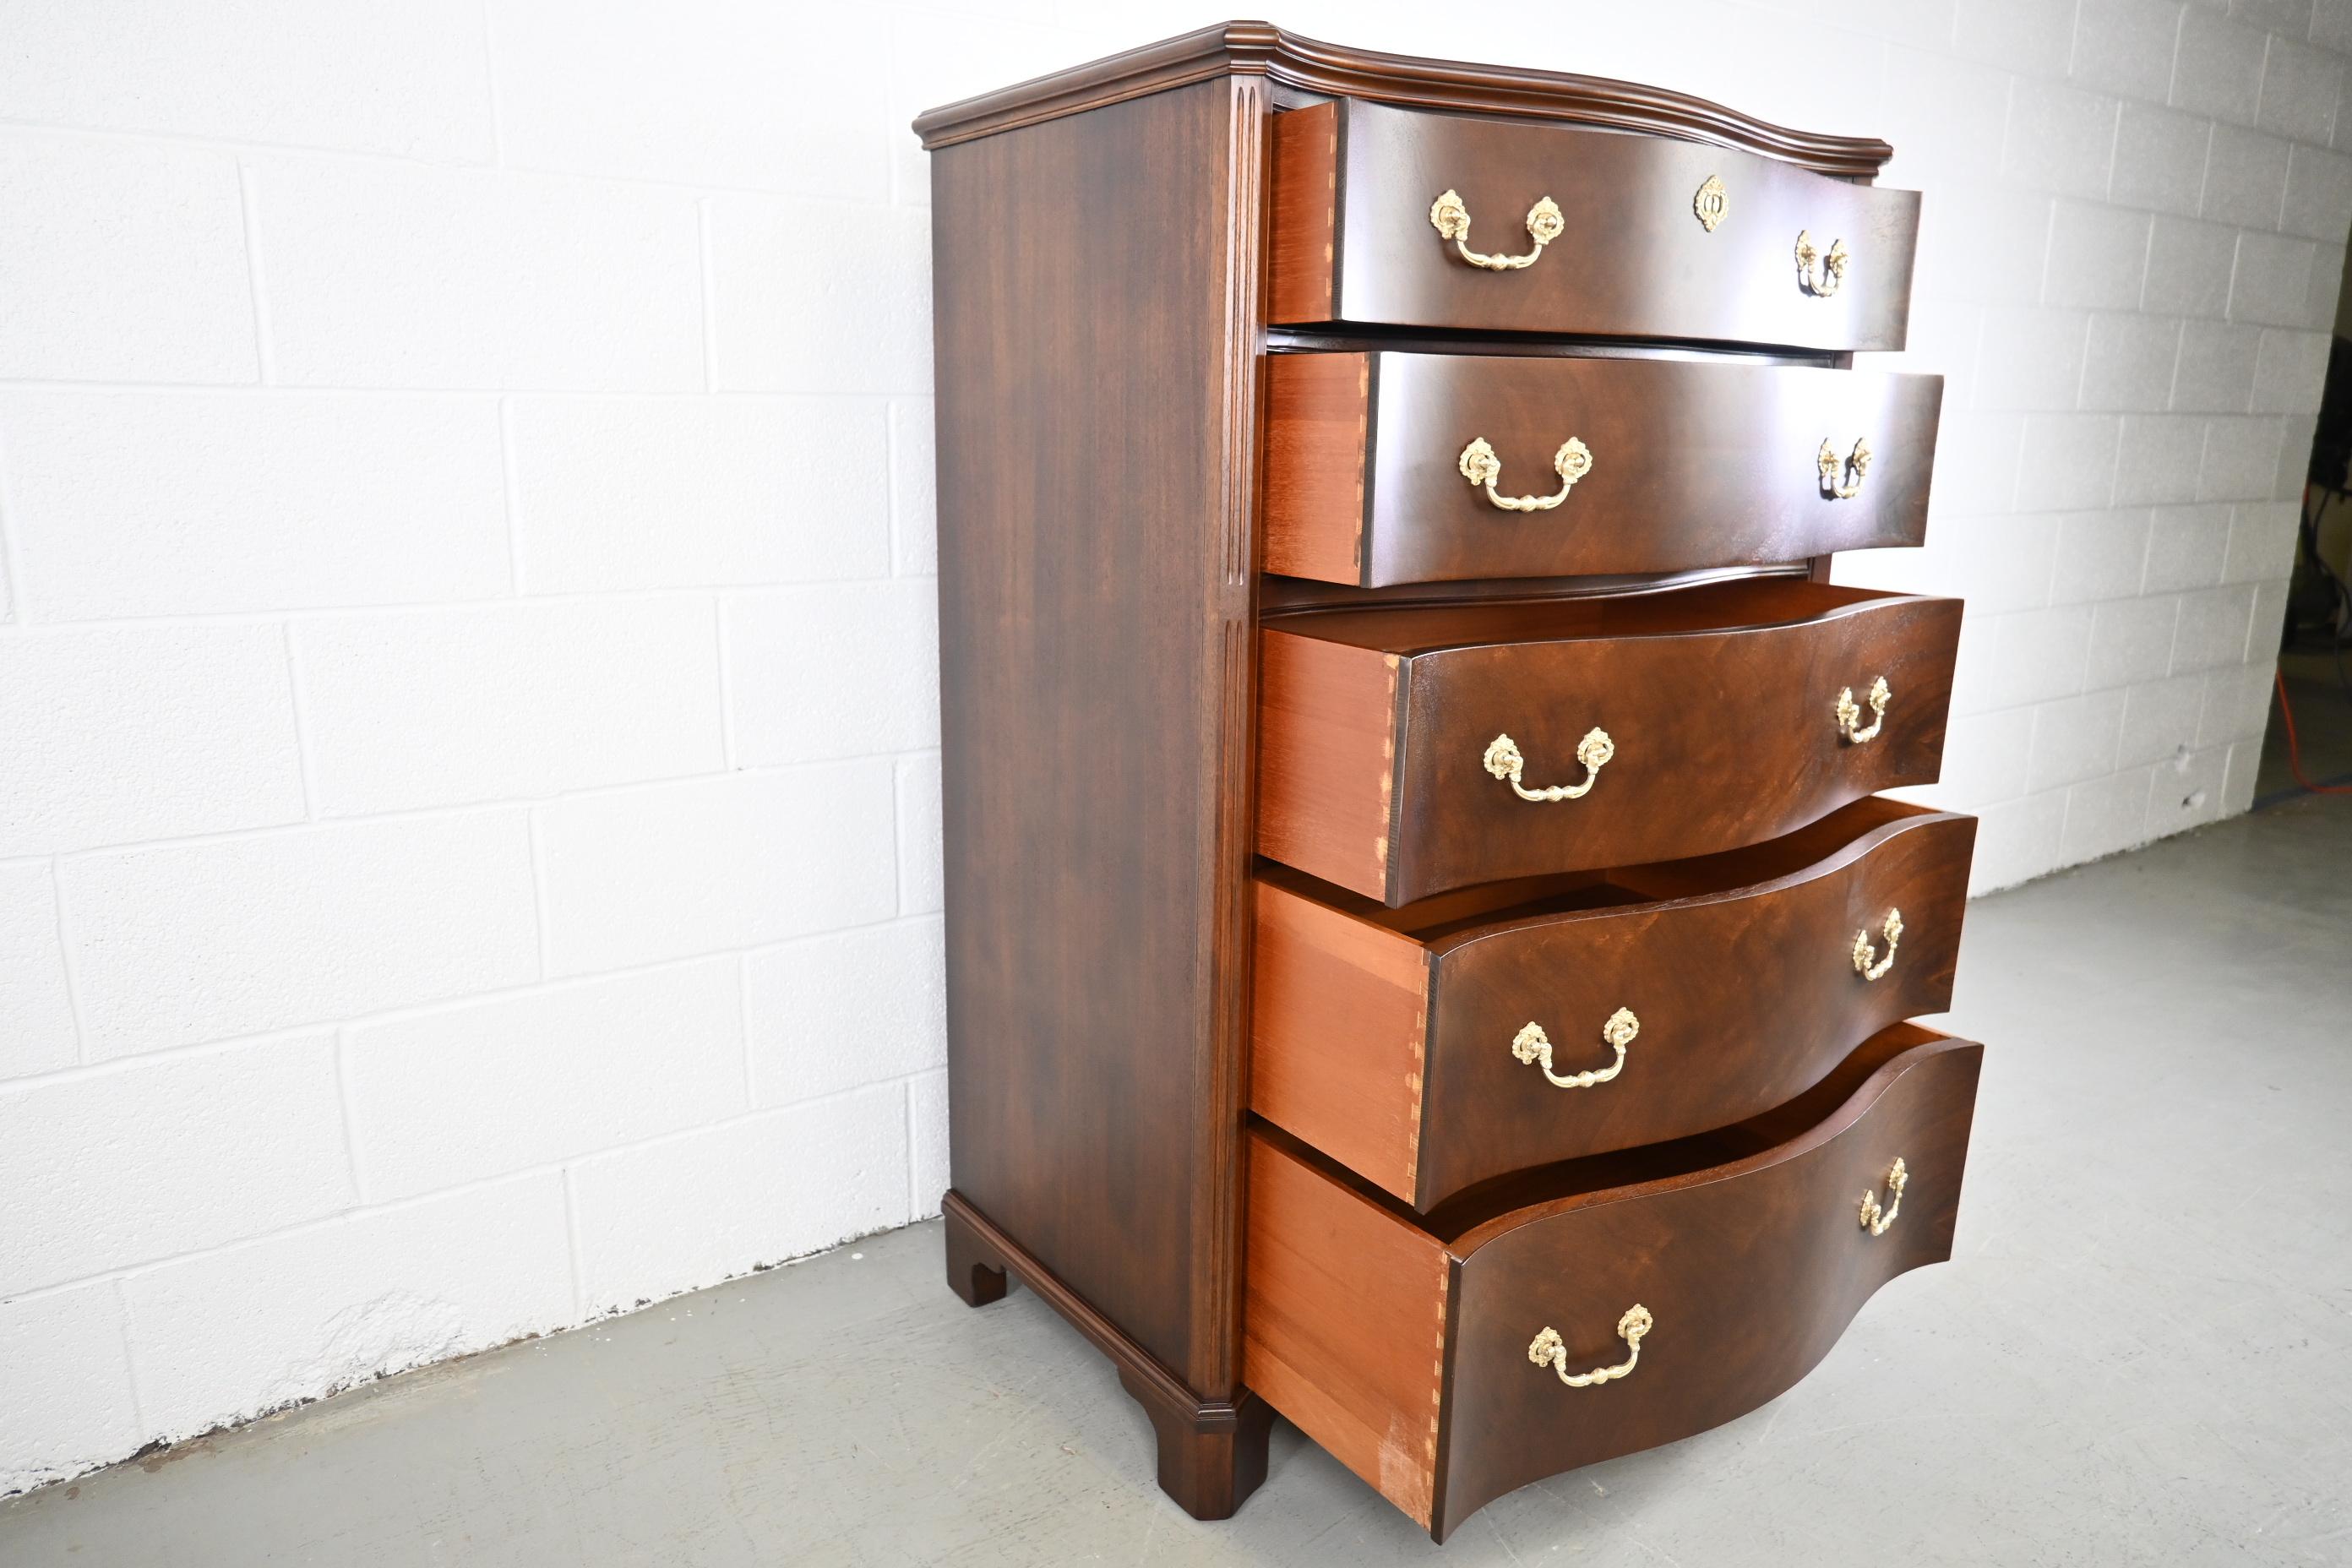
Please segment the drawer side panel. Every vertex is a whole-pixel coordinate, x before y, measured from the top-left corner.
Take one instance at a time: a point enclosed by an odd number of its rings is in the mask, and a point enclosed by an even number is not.
[[[1243,1378],[1248,1386],[1420,1524],[1429,1524],[1437,1447],[1449,1270],[1445,1253],[1433,1238],[1383,1212],[1259,1135],[1251,1138]]]
[[[1263,564],[1269,573],[1349,584],[1359,583],[1365,555],[1373,355],[1362,353],[1283,353],[1268,358]]]
[[[1258,852],[1368,897],[1382,898],[1387,893],[1391,817],[1396,755],[1395,720],[1399,660],[1376,651],[1268,629],[1261,634]]]
[[[1333,315],[1339,109],[1333,101],[1276,114],[1270,126],[1269,320],[1286,322],[1319,322]]]
[[[1426,951],[1409,939],[1281,889],[1257,884],[1250,1104],[1254,1110],[1401,1198],[1413,1197],[1421,1135],[1430,975]]]

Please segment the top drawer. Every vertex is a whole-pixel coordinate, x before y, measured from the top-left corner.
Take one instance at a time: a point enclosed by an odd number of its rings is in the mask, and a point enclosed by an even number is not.
[[[1760,156],[1664,138],[1399,110],[1350,100],[1281,113],[1275,119],[1270,315],[1275,323],[1343,321],[1442,329],[1488,329],[1563,335],[1734,342],[1821,350],[1900,350],[1905,344],[1918,193],[1850,184]],[[1432,216],[1449,191],[1471,217],[1466,236],[1442,235]],[[1800,268],[1800,236],[1814,259]],[[1503,266],[1474,265],[1464,249]]]

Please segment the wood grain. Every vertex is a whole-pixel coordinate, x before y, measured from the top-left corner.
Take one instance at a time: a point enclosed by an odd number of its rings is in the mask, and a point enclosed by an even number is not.
[[[1488,884],[1391,910],[1261,877],[1252,1106],[1259,1113],[1395,1196],[1426,1212],[1475,1184],[1517,1170],[1679,1138],[1748,1118],[1811,1089],[1865,1038],[1892,1023],[1949,1007],[1975,825],[1971,817],[1866,798],[1796,834],[1750,849],[1580,877]],[[1642,1028],[1616,1078],[1586,1089],[1558,1089],[1507,1048],[1523,1024],[1543,1025],[1562,1074],[1611,1065],[1599,1025],[1621,1005],[1634,1011]],[[1901,908],[1906,923],[1896,963],[1879,982],[1863,979],[1850,963],[1854,932],[1876,930],[1888,908]]]
[[[1664,574],[1737,564],[1789,563],[1837,551],[1916,545],[1924,541],[1941,392],[1940,377],[1671,359],[1346,353],[1278,355],[1269,363],[1265,530],[1267,571],[1363,586],[1500,578]],[[1473,437],[1486,439],[1502,460],[1504,494],[1553,493],[1552,454],[1571,436],[1586,443],[1594,462],[1559,508],[1531,514],[1501,510],[1460,475],[1459,454]],[[1858,496],[1839,499],[1822,489],[1817,455],[1825,438],[1843,455],[1865,437],[1874,457]]]
[[[1981,1047],[1904,1024],[1874,1037],[1814,1091],[1784,1108],[1717,1132],[1542,1170],[1416,1225],[1297,1142],[1271,1131],[1253,1135],[1246,1368],[1252,1388],[1441,1540],[1491,1499],[1548,1475],[1679,1439],[1766,1404],[1811,1370],[1877,1287],[1906,1270],[1949,1258]],[[1544,1326],[1559,1331],[1573,1373],[1624,1360],[1615,1323],[1637,1301],[1655,1318],[1632,1375],[1579,1390],[1528,1360],[1528,1343]],[[1878,1189],[1897,1155],[1912,1172],[1895,1226],[1874,1237],[1857,1222],[1860,1194]],[[1433,1325],[1445,1352],[1435,1387],[1440,1440],[1425,1473],[1413,1462],[1433,1384],[1418,1352]]]
[[[1582,598],[1621,597],[1730,581],[1781,577],[1808,578],[1813,573],[1809,561],[1773,565],[1712,568],[1669,574],[1610,574],[1588,577],[1448,581],[1441,584],[1404,584],[1372,589],[1269,574],[1260,584],[1261,613],[1272,619],[1301,609],[1339,610],[1390,605],[1518,602],[1536,596],[1557,602]],[[1827,583],[1827,576],[1813,576],[1811,580]]]
[[[1161,1488],[1197,1519],[1219,1520],[1230,1517],[1265,1479],[1272,1409],[1244,1388],[1229,1399],[1203,1398],[1034,1257],[952,1188],[942,1202],[949,1286],[971,1307],[1001,1300],[1012,1278],[1032,1289],[1112,1362],[1123,1389],[1141,1405],[1155,1430]]]
[[[1899,1025],[1873,1075],[1808,1127],[1742,1159],[1643,1184],[1529,1206],[1453,1243],[1461,1266],[1443,1494],[1432,1531],[1441,1541],[1486,1501],[1547,1475],[1680,1439],[1732,1419],[1782,1394],[1819,1363],[1874,1290],[1905,1271],[1950,1258],[1982,1047]],[[1636,1301],[1656,1319],[1633,1376],[1596,1387],[1571,1390],[1527,1358],[1531,1336],[1547,1325],[1562,1333],[1573,1372],[1622,1360],[1615,1322]],[[1874,1237],[1856,1220],[1861,1194],[1874,1187],[1885,1199],[1886,1169],[1900,1155],[1911,1173],[1895,1226]]]
[[[1268,312],[1273,320],[1304,322],[1328,321],[1333,315],[1333,264],[1338,198],[1338,106],[1325,101],[1274,115],[1270,127],[1270,195],[1267,242]]]
[[[1259,853],[1308,868],[1347,886],[1384,886],[1387,879],[1399,661],[1376,650],[1347,647],[1269,629],[1261,634],[1257,847]]]
[[[1360,740],[1342,774],[1329,736],[1361,736],[1384,722],[1386,698],[1364,681],[1318,686],[1314,712],[1264,707],[1260,739],[1266,755],[1316,756],[1325,794],[1310,793],[1303,779],[1278,792],[1265,769],[1258,839],[1263,854],[1392,906],[1477,882],[1711,853],[1786,834],[1877,789],[1934,782],[1937,776],[1958,626],[1959,604],[1770,577],[1625,598],[1304,612],[1270,623],[1265,640],[1326,643],[1397,658],[1403,716],[1390,768],[1391,837],[1381,861],[1361,852],[1372,793],[1360,779],[1365,750]],[[1575,746],[1595,726],[1612,736],[1617,752],[1585,797],[1553,803],[1525,802],[1480,766],[1487,743],[1507,732],[1521,748],[1529,788],[1580,780]],[[1882,675],[1896,693],[1882,733],[1867,744],[1843,741],[1832,713],[1841,689],[1861,693]]]
[[[1948,1248],[1976,1049],[1898,1025],[1824,1066],[1885,1014],[1948,998],[1967,821],[1854,798],[1937,772],[1958,607],[1819,582],[1828,550],[1916,541],[1934,444],[1930,383],[1850,374],[1851,350],[1902,344],[1917,198],[1868,188],[1885,144],[1787,131],[1679,94],[1583,77],[1377,55],[1234,22],[930,112],[917,122],[931,159],[951,1162],[945,1255],[951,1289],[977,1306],[1024,1283],[1108,1355],[1157,1430],[1160,1485],[1195,1517],[1223,1518],[1262,1481],[1274,1404],[1440,1538],[1480,1503],[1527,1479],[1723,1421],[1801,1375],[1878,1280]],[[1561,1110],[1493,1038],[1540,1005],[1565,1053],[1586,1015],[1622,990],[1644,996],[1640,1063],[1660,1087]],[[1602,461],[1555,531],[1464,513],[1453,455],[1480,433],[1534,489],[1565,412]],[[1601,1303],[1631,1286],[1662,1315],[1638,1381],[1580,1402],[1525,1360],[1530,1316],[1553,1315],[1580,1356],[1609,1350]],[[1496,275],[1453,260],[1426,216],[1448,184],[1469,200],[1481,248],[1508,250],[1536,195],[1560,201],[1570,226],[1534,268]],[[1491,732],[1508,727],[1544,784],[1596,722],[1620,751],[1587,801],[1531,805],[1476,768]],[[1901,1229],[1854,1254],[1850,1207],[1891,1142],[1919,1152]],[[1874,987],[1837,968],[1851,926],[1899,898],[1910,928],[1895,971]],[[1811,449],[1857,434],[1880,453],[1864,498],[1835,503],[1809,491]],[[1836,743],[1830,701],[1883,673],[1898,695],[1878,742]],[[1798,226],[1854,257],[1837,298],[1807,298],[1789,255]],[[1687,205],[1705,173],[1731,187],[1731,216],[1707,236]]]
[[[1272,355],[1266,364],[1265,458],[1262,521],[1265,571],[1287,575],[1352,584],[1364,575],[1368,496],[1372,455],[1370,424],[1372,355],[1358,353]]]
[[[1269,882],[1257,884],[1250,1108],[1392,1192],[1412,1194],[1418,1174],[1431,958],[1420,942]]]
[[[1809,1090],[1865,1038],[1897,1021],[1950,1007],[1975,826],[1973,818],[1866,800],[1840,814],[1853,837],[1798,868],[1745,882],[1738,864],[1719,867],[1707,882],[1669,900],[1550,915],[1529,910],[1442,937],[1437,945],[1416,1206],[1426,1209],[1474,1184],[1519,1168],[1676,1139],[1753,1116]],[[1526,1022],[1541,1022],[1555,1046],[1556,1071],[1606,1068],[1614,1057],[1601,1038],[1601,1024],[1622,1005],[1635,1013],[1641,1028],[1616,1079],[1591,1089],[1558,1089],[1509,1054],[1508,1043]],[[1895,964],[1875,983],[1854,972],[1850,956],[1856,931],[1876,930],[1888,908],[1900,908],[1906,924]],[[1612,879],[1634,891],[1645,881],[1637,869]]]
[[[1901,349],[1905,344],[1918,209],[1917,193],[1848,184],[1769,157],[1658,138],[1500,119],[1420,113],[1354,100],[1341,103],[1332,320],[1392,327],[1770,345],[1835,351]],[[1530,245],[1525,215],[1546,195],[1562,208],[1567,227],[1528,268],[1507,271],[1486,270],[1465,262],[1430,223],[1432,199],[1453,188],[1472,215],[1468,246],[1486,253],[1524,254]],[[1822,254],[1842,239],[1851,258],[1843,285],[1825,298],[1801,285],[1793,250],[1801,230]],[[1692,197],[1707,176],[1719,175],[1730,192],[1730,216],[1711,234],[1692,215]],[[1305,251],[1277,237],[1276,250],[1294,258]]]
[[[1245,1081],[1254,652],[1255,314],[1263,83],[1222,79],[950,147],[931,158],[937,386],[943,795],[952,1182],[961,1196],[1205,1405],[1234,1398],[1238,1374],[1239,1136]],[[1117,453],[1117,483],[1092,462],[1044,461],[1043,454]],[[1192,1503],[1217,1507],[1221,1489],[1201,1478]]]
[[[1449,1264],[1437,1239],[1370,1205],[1260,1134],[1252,1136],[1244,1369],[1249,1387],[1419,1523],[1431,1522],[1446,1321]]]
[[[1319,42],[1262,22],[1236,21],[1208,27],[927,111],[914,124],[926,147],[933,149],[1225,75],[1247,77],[1295,92],[1351,97],[1432,109],[1568,121],[1750,150],[1829,174],[1866,181],[1892,156],[1893,149],[1881,140],[1819,134],[1780,127],[1671,89],[1591,77],[1521,68],[1399,56]]]

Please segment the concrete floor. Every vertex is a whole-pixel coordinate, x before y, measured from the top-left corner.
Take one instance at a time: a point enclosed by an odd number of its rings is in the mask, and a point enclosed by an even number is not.
[[[1980,902],[1973,910],[1952,1027],[1990,1041],[1955,1262],[1895,1281],[1812,1375],[1776,1403],[1714,1433],[1526,1489],[1475,1516],[1444,1552],[1287,1426],[1277,1426],[1269,1482],[1232,1522],[1194,1524],[1156,1492],[1148,1426],[1100,1359],[1027,1292],[972,1312],[946,1292],[932,1225],[579,1331],[413,1374],[0,1507],[0,1563],[205,1568],[275,1563],[520,1565],[1307,1563],[2063,1564],[2346,1563],[2352,1555],[2352,797],[2307,798]]]

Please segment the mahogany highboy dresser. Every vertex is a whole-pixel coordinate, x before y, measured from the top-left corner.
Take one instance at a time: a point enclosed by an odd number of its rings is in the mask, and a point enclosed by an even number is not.
[[[1948,1006],[1974,822],[1874,795],[1937,777],[1961,606],[1831,584],[1830,552],[1922,542],[1941,381],[1851,367],[1853,352],[1903,347],[1918,198],[1871,184],[1888,146],[1786,131],[1675,93],[1589,78],[1364,54],[1237,22],[928,113],[916,125],[931,152],[952,1186],[945,1200],[950,1283],[976,1306],[1018,1278],[1108,1354],[1158,1429],[1160,1484],[1197,1517],[1227,1516],[1265,1476],[1269,1414],[1279,1411],[1440,1539],[1488,1500],[1550,1473],[1686,1436],[1769,1402],[1811,1368],[1884,1281],[1949,1255],[1981,1049],[1903,1021]]]

